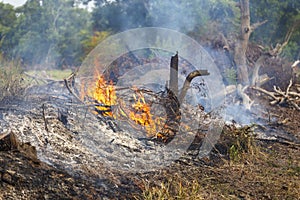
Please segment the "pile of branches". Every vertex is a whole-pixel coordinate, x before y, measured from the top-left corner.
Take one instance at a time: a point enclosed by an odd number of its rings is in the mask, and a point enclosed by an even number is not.
[[[270,104],[273,105],[278,105],[276,104],[282,105],[286,105],[286,104],[290,105],[296,109],[296,110],[300,111],[300,86],[296,84],[295,87],[291,87],[293,86],[293,82],[292,79],[291,79],[288,86],[287,86],[286,90],[282,90],[280,87],[274,86],[273,89],[274,91],[271,92],[264,89],[260,87],[252,87],[253,89],[265,94],[271,98]]]

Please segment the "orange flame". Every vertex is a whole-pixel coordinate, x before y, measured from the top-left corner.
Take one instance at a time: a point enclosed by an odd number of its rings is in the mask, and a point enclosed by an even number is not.
[[[134,92],[133,97],[135,102],[130,105],[126,107],[125,102],[121,98],[117,98],[116,91],[115,87],[112,82],[107,82],[102,74],[97,77],[95,85],[93,89],[89,91],[91,97],[98,101],[100,103],[104,104],[105,106],[96,106],[97,110],[103,111],[103,116],[109,116],[115,118],[122,118],[126,117],[133,121],[136,124],[141,126],[147,132],[147,136],[151,137],[155,136],[159,136],[159,130],[163,121],[166,120],[162,117],[156,117],[151,114],[151,106],[147,103],[143,94],[136,89],[138,88],[131,88]],[[123,108],[119,108],[119,114],[114,115],[111,110],[107,106],[112,106],[117,105]]]
[[[105,116],[109,116],[113,117],[113,115],[110,109],[106,107],[107,106],[111,106],[116,105],[117,99],[115,88],[112,82],[107,83],[103,75],[99,75],[94,88],[90,93],[92,94],[92,97],[100,103],[104,104],[105,106],[96,106],[97,109],[101,111],[103,111],[103,113]]]
[[[135,100],[135,102],[136,103],[132,104],[132,111],[130,111],[129,115],[130,119],[134,121],[137,124],[144,126],[148,136],[152,136],[156,134],[156,124],[154,120],[153,121],[153,116],[150,111],[151,111],[151,109],[150,105],[145,102],[144,96],[140,93],[138,93],[139,97],[137,98],[135,94],[133,96]]]

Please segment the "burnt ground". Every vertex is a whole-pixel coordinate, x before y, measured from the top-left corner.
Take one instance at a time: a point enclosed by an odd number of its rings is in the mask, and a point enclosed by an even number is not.
[[[69,170],[42,161],[37,158],[36,149],[29,144],[24,144],[16,139],[2,139],[0,146],[1,199],[132,199],[160,199],[164,198],[171,199],[179,196],[184,199],[300,199],[300,180],[300,153],[299,149],[300,127],[300,112],[288,106],[269,106],[269,99],[264,96],[258,96],[256,101],[265,112],[266,116],[264,117],[266,130],[276,132],[286,133],[289,137],[276,140],[269,140],[255,139],[246,147],[237,153],[237,157],[231,157],[229,148],[236,142],[236,135],[243,131],[231,126],[226,126],[221,138],[218,144],[209,157],[199,160],[179,161],[166,168],[148,173],[126,173],[108,169],[96,171],[101,174],[101,178],[93,179],[94,173],[87,168],[72,174]],[[273,120],[268,123],[268,115],[272,116]]]
[[[88,178],[48,164],[37,159],[34,148],[28,144],[24,145],[20,142],[6,142],[2,139],[0,155],[0,168],[1,182],[0,193],[1,199],[160,199],[164,198],[171,199],[179,196],[184,199],[299,199],[300,195],[300,157],[299,144],[294,141],[285,142],[262,140],[255,140],[249,150],[239,152],[239,156],[236,160],[228,155],[228,149],[221,149],[231,147],[225,132],[219,143],[220,148],[213,151],[210,157],[189,162],[183,162],[179,161],[167,168],[147,173],[122,173],[111,170],[109,174],[104,174],[105,179],[96,181]],[[299,112],[289,107],[269,106],[268,99],[261,97],[259,103],[264,104],[269,113],[280,116],[277,121],[270,125],[276,130],[285,131],[299,139],[300,121]],[[281,123],[282,119],[287,119],[285,124]],[[97,173],[108,173],[104,170]],[[231,129],[234,133],[236,130]]]
[[[259,130],[268,134],[277,133],[278,137],[274,139],[266,139],[251,137],[248,128],[238,128],[232,124],[226,126],[216,147],[209,156],[200,160],[191,158],[179,160],[170,166],[154,171],[146,173],[127,173],[107,168],[96,160],[89,163],[85,163],[73,171],[67,168],[39,159],[35,145],[19,139],[17,131],[0,140],[0,199],[300,199],[300,189],[300,118],[299,111],[288,105],[280,105],[270,106],[268,97],[260,95],[253,91],[248,91],[257,104],[249,115],[255,115],[259,112],[260,123]],[[70,133],[65,130],[62,120],[52,122],[57,124],[56,134],[64,138],[70,138],[68,142],[76,144],[76,137],[69,134],[78,134],[74,131]],[[0,119],[4,118],[3,114],[8,105],[13,105],[15,100],[9,99],[0,103],[1,111]],[[282,74],[284,68],[282,64],[279,68],[261,69],[271,74]],[[278,83],[283,89],[287,84],[285,80],[289,80],[288,76],[283,79],[282,83]],[[73,152],[69,149],[63,149],[71,157]],[[277,81],[265,85],[267,90]],[[42,122],[31,127],[42,128]],[[20,112],[17,116],[21,117],[24,113]],[[233,146],[240,147],[232,151]],[[89,155],[83,155],[90,159]],[[58,154],[57,160],[61,159]]]

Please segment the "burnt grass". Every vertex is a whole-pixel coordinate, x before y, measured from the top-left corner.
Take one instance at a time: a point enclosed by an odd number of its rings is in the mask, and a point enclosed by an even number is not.
[[[280,116],[277,120],[270,125],[276,130],[292,134],[297,141],[283,142],[279,141],[259,140],[248,136],[248,128],[237,128],[233,126],[225,126],[221,138],[209,157],[200,159],[180,160],[168,167],[150,173],[125,173],[113,171],[106,179],[94,180],[59,169],[37,159],[36,155],[31,154],[35,151],[24,150],[14,147],[14,144],[0,143],[0,195],[1,199],[174,199],[178,198],[187,199],[300,199],[300,158],[299,143],[300,117],[299,112],[288,106],[270,106],[267,98],[262,96],[256,99],[270,113]],[[232,152],[231,146],[241,147],[236,151]],[[288,119],[286,123],[280,123],[284,119]]]
[[[250,95],[265,112],[277,116],[275,121],[270,122],[264,119],[269,131],[276,131],[290,135],[295,140],[268,140],[256,139],[250,136],[251,130],[246,127],[238,128],[233,125],[225,126],[218,143],[209,156],[199,160],[192,157],[176,161],[170,166],[154,171],[146,173],[126,173],[108,169],[102,171],[104,178],[107,172],[107,178],[99,180],[88,177],[88,172],[83,176],[79,174],[71,174],[67,171],[39,160],[35,154],[34,147],[25,148],[21,141],[7,142],[4,139],[0,140],[0,199],[300,199],[300,117],[299,112],[287,105],[283,106],[279,105],[271,106],[268,98],[262,95],[258,97],[253,90]],[[281,67],[273,67],[271,71],[266,68],[261,69],[278,77],[284,73],[284,78],[266,85],[266,90],[276,83],[283,88],[289,81],[288,72],[283,72]],[[0,107],[5,105],[2,100]]]
[[[245,134],[245,129],[237,129],[233,127],[226,127],[215,150],[212,151],[211,156],[200,160],[186,161],[179,161],[168,167],[157,171],[142,174],[114,173],[114,180],[109,179],[97,182],[60,170],[41,161],[27,152],[13,147],[4,149],[4,143],[0,143],[0,175],[1,179],[0,186],[0,199],[106,199],[176,199],[176,197],[183,199],[286,199],[299,199],[300,195],[300,158],[299,143],[283,143],[271,141],[249,140],[246,147],[245,145],[236,158],[229,155],[229,149],[236,141],[237,135]],[[293,134],[299,139],[300,117],[292,108],[276,107],[269,109],[290,118],[289,124],[276,126]]]

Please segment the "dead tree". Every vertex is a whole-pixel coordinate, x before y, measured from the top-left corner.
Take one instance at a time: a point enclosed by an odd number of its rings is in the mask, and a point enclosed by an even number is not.
[[[247,60],[246,53],[248,46],[250,36],[253,31],[257,28],[263,24],[267,22],[267,20],[266,20],[262,22],[258,22],[254,24],[250,25],[250,17],[249,0],[240,0],[238,5],[237,3],[237,5],[240,9],[240,31],[237,42],[236,41],[234,52],[234,61],[237,68],[237,72],[238,82],[243,85],[248,85],[250,84],[249,77],[249,73],[247,65]]]
[[[204,76],[209,75],[208,71],[206,70],[196,70],[192,72],[186,77],[186,78],[182,88],[179,95],[179,102],[182,103],[186,95],[189,88],[190,88],[190,84],[192,80],[196,77],[200,76]]]
[[[249,39],[251,32],[250,19],[249,0],[240,0],[239,6],[241,14],[240,34],[239,35],[234,51],[234,61],[236,65],[237,69],[237,75],[239,83],[244,84],[242,85],[247,85],[249,84],[248,71],[246,59],[246,52],[248,45]]]

